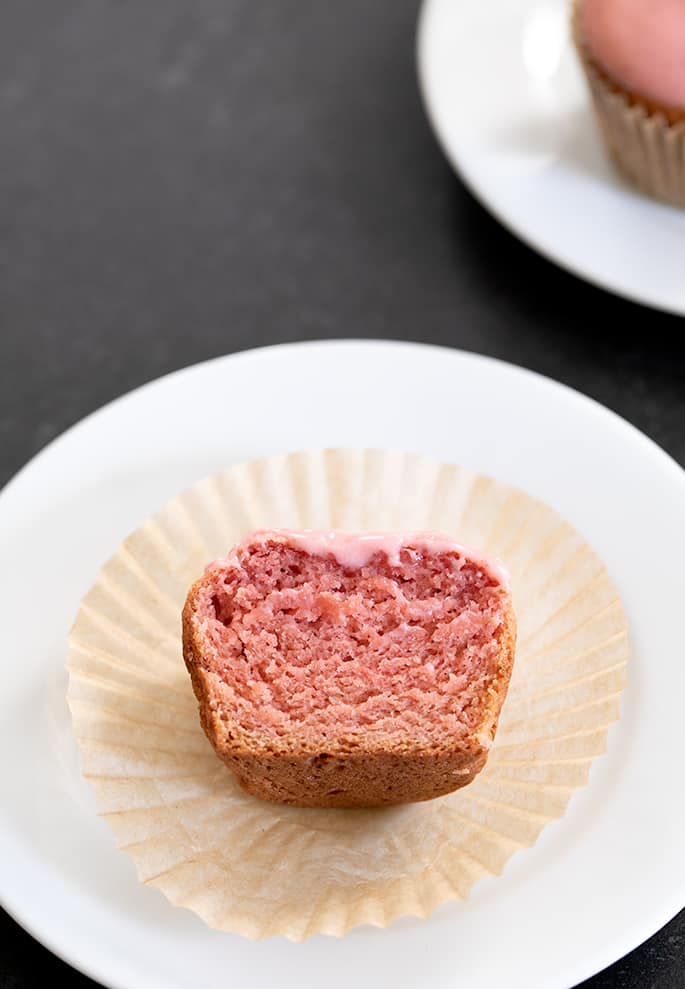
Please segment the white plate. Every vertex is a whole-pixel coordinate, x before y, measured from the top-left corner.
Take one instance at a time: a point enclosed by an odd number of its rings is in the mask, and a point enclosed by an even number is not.
[[[450,989],[566,989],[619,957],[663,925],[685,903],[685,791],[682,785],[682,699],[685,694],[685,664],[682,658],[682,562],[685,557],[685,474],[664,453],[625,422],[579,394],[524,370],[477,356],[409,344],[342,342],[283,346],[223,358],[167,376],[107,406],[55,441],[23,470],[0,496],[1,621],[4,659],[0,705],[0,893],[8,910],[52,950],[108,986],[125,989],[212,989],[228,980],[241,989],[374,987]],[[129,857],[115,850],[109,829],[96,817],[89,788],[80,778],[65,703],[65,638],[80,597],[123,536],[165,500],[202,475],[235,461],[292,449],[329,445],[399,447],[458,462],[525,488],[554,506],[585,534],[605,560],[623,595],[636,648],[622,718],[610,733],[609,754],[594,764],[589,787],[575,794],[564,817],[548,827],[535,847],[512,857],[502,877],[477,884],[469,901],[445,905],[429,921],[403,920],[385,931],[362,927],[340,941],[320,936],[298,946],[280,939],[258,943],[211,931],[189,912],[173,908],[158,891],[138,884]]]
[[[607,161],[592,114],[588,93],[570,40],[568,0],[425,0],[419,24],[418,43],[419,77],[428,114],[446,155],[475,195],[511,231],[548,258],[589,281],[631,299],[679,314],[685,313],[685,281],[683,263],[685,240],[685,212],[648,199],[625,184]]]

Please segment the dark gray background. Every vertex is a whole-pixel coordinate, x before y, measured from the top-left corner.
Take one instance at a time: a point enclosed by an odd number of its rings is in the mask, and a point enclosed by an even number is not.
[[[615,299],[557,270],[510,237],[474,201],[446,165],[429,131],[418,97],[414,66],[415,0],[70,0],[3,0],[0,21],[0,484],[55,435],[104,402],[165,372],[215,355],[275,342],[326,337],[380,337],[426,341],[487,353],[541,371],[587,393],[628,418],[685,465],[685,346],[682,321]],[[681,989],[685,984],[685,912],[642,948],[586,984],[587,989]],[[0,988],[22,989],[62,978],[73,988],[94,985],[59,962],[4,915],[0,920]]]

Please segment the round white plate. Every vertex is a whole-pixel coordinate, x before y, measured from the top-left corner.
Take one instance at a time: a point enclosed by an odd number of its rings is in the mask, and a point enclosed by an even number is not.
[[[467,185],[500,222],[541,254],[589,281],[635,301],[680,314],[685,313],[685,278],[684,274],[685,212],[648,199],[624,183],[607,161],[592,114],[588,92],[570,40],[570,0],[425,0],[419,23],[418,64],[420,83],[430,120],[446,154]]]
[[[36,457],[0,495],[1,626],[4,658],[0,707],[0,895],[8,910],[33,934],[74,965],[114,989],[213,989],[227,981],[241,988],[410,989],[566,989],[613,961],[658,929],[685,903],[685,790],[682,785],[682,699],[685,694],[685,664],[682,658],[682,561],[685,557],[685,474],[663,452],[625,422],[588,399],[529,372],[485,358],[413,344],[338,342],[281,346],[223,358],[170,375],[127,395],[81,422]],[[501,877],[479,883],[468,901],[444,905],[427,921],[404,919],[387,929],[360,928],[341,940],[318,936],[299,946],[280,939],[257,943],[209,930],[192,913],[172,907],[158,891],[138,884],[129,857],[115,850],[110,829],[96,816],[89,786],[81,780],[65,702],[65,639],[80,598],[119,541],[156,507],[201,476],[239,460],[299,448],[329,446],[397,447],[441,457],[521,486],[554,506],[596,546],[621,590],[636,650],[621,720],[610,731],[609,752],[593,765],[590,786],[575,794],[564,817],[545,829],[536,847],[514,855]]]

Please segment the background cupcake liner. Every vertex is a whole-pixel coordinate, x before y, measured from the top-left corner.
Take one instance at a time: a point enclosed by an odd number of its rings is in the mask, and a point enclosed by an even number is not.
[[[399,915],[426,916],[443,901],[465,897],[478,878],[499,873],[514,852],[533,843],[547,822],[562,815],[573,791],[586,783],[592,759],[604,751],[608,727],[618,716],[628,654],[626,624],[619,597],[600,560],[575,530],[544,504],[495,480],[419,456],[373,450],[330,450],[295,454],[238,465],[204,480],[169,503],[123,542],[82,602],[70,637],[68,697],[85,773],[95,789],[98,811],[112,826],[118,846],[133,858],[141,880],[162,890],[173,904],[190,908],[212,927],[255,937],[280,934],[297,941],[316,933],[340,935],[362,922],[383,926]],[[360,811],[304,809],[264,803],[244,793],[205,740],[181,652],[180,613],[187,588],[209,561],[226,553],[244,534],[258,527],[339,528],[351,530],[438,529],[501,558],[510,571],[519,625],[519,646],[509,693],[486,769],[465,790],[427,803]]]
[[[609,84],[595,66],[582,38],[579,23],[577,2],[573,11],[573,31],[575,43],[588,81],[598,122],[613,160],[626,177],[649,195],[674,205],[685,207],[685,121],[670,123],[663,114],[651,112],[647,106],[631,99]]]

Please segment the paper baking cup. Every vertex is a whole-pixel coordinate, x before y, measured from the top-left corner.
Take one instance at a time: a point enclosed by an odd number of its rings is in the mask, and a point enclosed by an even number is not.
[[[608,82],[596,68],[581,36],[577,3],[572,14],[574,40],[588,81],[596,115],[604,138],[614,162],[627,178],[649,195],[673,205],[685,208],[685,120],[671,124],[663,113],[653,112],[647,105],[630,98]]]
[[[85,774],[95,788],[98,810],[112,827],[118,846],[134,859],[141,881],[159,888],[172,903],[193,910],[211,927],[257,938],[280,934],[297,941],[317,933],[340,935],[362,923],[384,926],[400,915],[426,916],[444,901],[465,897],[478,878],[499,873],[512,854],[534,842],[546,823],[562,815],[573,791],[586,783],[592,760],[604,751],[608,726],[618,717],[628,651],[626,624],[618,594],[601,561],[577,532],[551,509],[523,492],[486,477],[415,455],[371,450],[326,450],[244,463],[207,478],[173,500],[130,536],[107,563],[81,605],[70,637],[68,697]],[[501,558],[510,571],[519,627],[519,643],[510,690],[486,769],[464,790],[424,803],[369,810],[304,809],[263,802],[245,793],[214,753],[200,727],[197,706],[182,658],[180,613],[188,587],[211,560],[223,554],[248,532],[258,527],[337,528],[351,530],[436,529]]]

